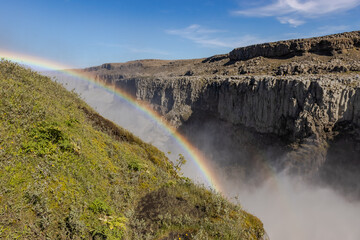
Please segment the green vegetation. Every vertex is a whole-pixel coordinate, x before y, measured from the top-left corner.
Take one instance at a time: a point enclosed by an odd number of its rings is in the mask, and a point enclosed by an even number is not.
[[[0,63],[0,239],[172,239],[176,238],[187,239],[259,239],[264,233],[262,223],[255,217],[241,210],[240,206],[230,203],[221,196],[193,183],[188,179],[178,175],[178,170],[185,161],[181,155],[176,166],[170,163],[164,153],[100,116],[82,101],[75,93],[66,91],[62,86],[41,75],[2,59]]]

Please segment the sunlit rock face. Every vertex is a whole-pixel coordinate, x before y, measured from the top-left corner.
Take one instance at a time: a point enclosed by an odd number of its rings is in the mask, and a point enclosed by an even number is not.
[[[342,53],[352,49],[356,47],[360,47],[360,32],[358,31],[346,33],[337,34],[321,37],[312,38],[306,39],[298,39],[253,45],[245,47],[237,48],[230,52],[229,55],[230,59],[234,61],[245,60],[261,56],[270,58],[285,57],[292,57],[298,55],[302,55],[308,53],[314,53],[322,55],[333,55],[337,53]]]
[[[330,131],[336,123],[347,121],[352,124],[359,125],[360,121],[359,88],[360,76],[351,76],[341,77],[329,75],[319,77],[315,76],[309,77],[268,77],[264,76],[219,78],[191,77],[160,79],[131,79],[115,83],[120,87],[132,86],[132,92],[138,99],[151,103],[156,110],[173,122],[174,126],[179,126],[189,118],[194,111],[206,111],[234,124],[241,124],[262,133],[271,133],[292,138],[303,138],[326,131]]]
[[[283,77],[263,76],[241,77],[192,77],[170,78],[135,78],[116,82],[117,86],[122,88],[131,86],[131,91],[137,99],[151,103],[152,107],[160,113],[176,127],[182,126],[198,112],[201,112],[236,126],[241,126],[251,129],[260,134],[276,135],[292,146],[288,154],[294,163],[286,163],[294,166],[303,165],[303,170],[316,172],[326,159],[328,146],[335,143],[331,141],[338,135],[338,131],[345,127],[349,128],[359,126],[360,122],[360,91],[359,86],[360,80],[359,76],[349,76],[323,75],[321,76],[295,76]],[[301,163],[297,162],[305,156],[309,158]],[[354,145],[355,150],[358,145]]]

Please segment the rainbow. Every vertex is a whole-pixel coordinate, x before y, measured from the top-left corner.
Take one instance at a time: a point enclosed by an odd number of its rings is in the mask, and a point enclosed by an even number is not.
[[[148,117],[153,120],[175,139],[179,145],[192,159],[196,164],[199,170],[210,188],[218,192],[222,193],[221,184],[209,162],[205,158],[201,152],[195,147],[182,135],[178,132],[157,113],[148,106],[138,101],[133,97],[124,91],[109,85],[104,82],[106,81],[95,81],[94,78],[79,71],[73,70],[73,67],[58,63],[45,59],[33,56],[12,52],[0,49],[0,58],[2,58],[24,64],[62,72],[68,75],[76,77],[96,85],[116,95],[127,102],[133,107],[142,112]]]

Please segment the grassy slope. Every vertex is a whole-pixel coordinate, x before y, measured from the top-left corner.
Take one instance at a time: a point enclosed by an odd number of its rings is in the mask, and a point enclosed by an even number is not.
[[[261,222],[255,217],[241,210],[240,206],[231,204],[221,196],[194,184],[187,179],[179,177],[165,155],[154,147],[141,141],[125,130],[98,115],[73,93],[69,92],[48,78],[9,62],[2,60],[0,64],[0,239],[169,239],[173,239],[179,235],[183,239],[256,239],[261,237],[264,231]]]

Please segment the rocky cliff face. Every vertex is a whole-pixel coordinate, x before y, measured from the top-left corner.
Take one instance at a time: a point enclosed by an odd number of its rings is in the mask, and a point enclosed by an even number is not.
[[[251,77],[189,77],[160,79],[144,78],[136,78],[115,82],[116,86],[122,88],[131,86],[132,92],[137,99],[151,103],[154,109],[163,115],[169,122],[178,127],[184,124],[191,116],[197,112],[207,113],[235,126],[239,125],[250,128],[259,133],[276,135],[285,139],[289,144],[293,144],[292,158],[298,160],[300,152],[306,149],[305,145],[314,146],[312,151],[302,153],[302,157],[308,156],[316,159],[311,166],[306,167],[306,170],[314,171],[325,161],[327,144],[337,133],[334,129],[344,123],[356,127],[360,125],[360,75],[348,76],[327,75],[319,77],[314,76],[282,77],[257,76]],[[360,144],[357,147],[360,152]]]
[[[204,142],[198,135],[206,136],[212,143],[212,157],[219,162],[240,162],[244,165],[253,164],[251,170],[255,168],[260,154],[263,161],[269,161],[278,168],[311,176],[333,178],[359,187],[360,175],[360,80],[358,72],[360,68],[360,31],[316,38],[285,41],[257,45],[236,49],[229,53],[204,59],[173,61],[147,60],[120,64],[108,64],[83,70],[94,75],[100,81],[104,81],[117,87],[124,89],[139,100],[147,102],[166,119],[195,142]],[[213,135],[199,134],[199,129],[209,123],[207,130]],[[238,152],[234,155],[228,156],[227,152]],[[346,179],[346,175],[352,176],[352,180]],[[342,169],[346,169],[347,173],[343,174]]]
[[[163,79],[159,78],[134,78],[116,82],[116,86],[122,88],[128,88],[137,99],[151,103],[156,110],[167,118],[175,126],[180,126],[195,111],[205,111],[218,116],[222,120],[252,128],[261,133],[272,133],[282,136],[287,136],[294,140],[298,138],[303,138],[322,131],[328,132],[334,127],[336,123],[346,121],[352,124],[360,125],[360,75],[346,76],[327,75],[319,77],[313,76],[305,78],[301,76],[277,77],[262,76],[246,77],[192,77],[170,78]]]
[[[270,58],[287,57],[292,57],[298,55],[302,55],[308,53],[314,53],[322,55],[334,55],[337,53],[343,53],[354,48],[360,47],[360,32],[350,32],[348,33],[338,34],[321,37],[306,39],[299,39],[287,41],[281,41],[277,42],[253,45],[245,47],[235,49],[229,53],[230,59],[234,61],[245,60],[261,56]]]

